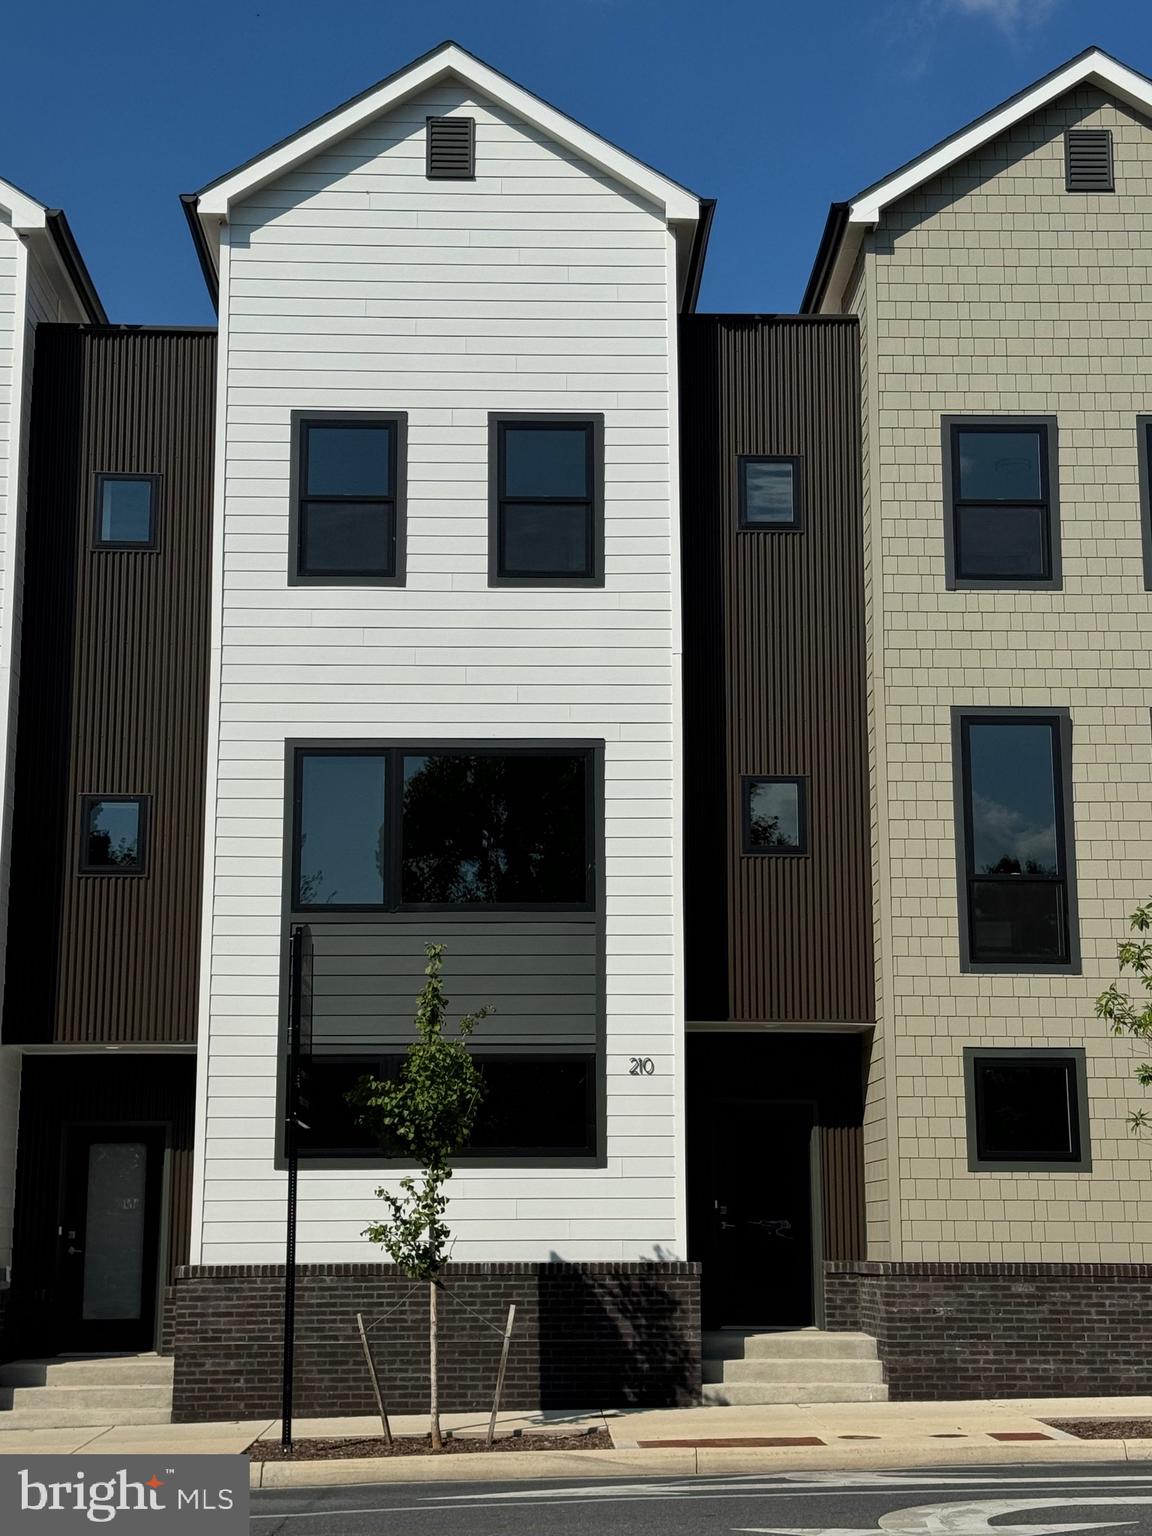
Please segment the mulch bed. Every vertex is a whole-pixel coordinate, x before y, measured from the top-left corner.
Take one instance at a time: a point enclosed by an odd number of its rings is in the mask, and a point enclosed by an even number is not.
[[[1152,1419],[1093,1418],[1089,1419],[1057,1419],[1044,1421],[1051,1426],[1085,1440],[1105,1439],[1152,1439]]]
[[[252,1461],[317,1460],[414,1455],[433,1455],[482,1453],[488,1450],[484,1436],[454,1436],[447,1439],[443,1451],[432,1451],[429,1435],[416,1436],[395,1436],[391,1450],[382,1437],[350,1439],[304,1439],[295,1441],[291,1452],[285,1454],[278,1440],[256,1440],[247,1450]],[[551,1433],[498,1434],[492,1449],[497,1452],[520,1452],[574,1450],[609,1450],[613,1448],[610,1434],[604,1429],[573,1434]]]

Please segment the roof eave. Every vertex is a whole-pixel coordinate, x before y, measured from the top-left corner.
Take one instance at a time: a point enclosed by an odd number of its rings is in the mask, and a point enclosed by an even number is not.
[[[108,325],[108,317],[93,280],[84,261],[66,216],[62,209],[46,209],[45,214],[45,228],[63,270],[89,323],[99,325]]]
[[[216,259],[199,212],[199,198],[197,194],[182,194],[180,199],[182,207],[192,238],[200,268],[206,284],[214,310],[219,312],[219,279]]]

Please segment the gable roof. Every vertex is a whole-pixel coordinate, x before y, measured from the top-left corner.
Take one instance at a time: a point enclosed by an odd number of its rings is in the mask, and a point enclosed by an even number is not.
[[[659,206],[669,222],[696,224],[702,201],[693,193],[622,150],[496,70],[454,42],[448,40],[240,166],[182,198],[205,277],[214,289],[218,268],[219,226],[228,219],[230,206],[419,92],[446,78],[455,77]]]
[[[46,257],[49,266],[60,279],[78,307],[80,314],[90,323],[107,325],[107,316],[63,211],[47,207],[10,182],[0,180],[0,210],[7,214],[13,231]]]
[[[843,287],[850,276],[866,231],[876,226],[885,209],[1079,85],[1092,83],[1138,110],[1152,114],[1152,81],[1097,47],[1092,46],[847,201],[833,204],[801,305],[801,313],[827,312],[841,301]]]

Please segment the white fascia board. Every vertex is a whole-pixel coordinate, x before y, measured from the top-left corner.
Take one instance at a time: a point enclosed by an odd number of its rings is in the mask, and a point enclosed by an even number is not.
[[[870,226],[876,224],[885,208],[967,157],[987,143],[1080,84],[1093,82],[1142,112],[1152,113],[1152,81],[1098,50],[1087,53],[962,131],[890,178],[869,189],[850,204],[849,224]]]
[[[46,208],[10,184],[0,180],[0,208],[8,212],[12,228],[19,233],[41,231],[46,228]]]
[[[415,64],[408,70],[346,106],[199,194],[198,209],[208,232],[213,233],[211,219],[227,219],[230,205],[292,169],[378,116],[445,77],[451,75],[538,128],[542,132],[661,207],[667,219],[695,220],[699,214],[698,198],[610,144],[455,46],[450,46]]]

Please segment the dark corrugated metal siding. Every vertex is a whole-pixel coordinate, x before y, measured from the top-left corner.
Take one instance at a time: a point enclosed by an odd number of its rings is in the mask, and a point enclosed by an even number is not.
[[[681,321],[688,1018],[700,1020],[862,1022],[874,1019],[864,646],[858,340],[854,319],[691,316]],[[810,852],[802,857],[741,854],[741,776],[748,774],[807,776]],[[802,531],[738,531],[738,454],[798,455],[803,463]]]
[[[48,326],[39,331],[34,382],[5,1024],[9,1041],[112,1042],[185,1042],[195,1037],[209,640],[212,449],[215,343],[213,333],[109,330]],[[140,878],[79,875],[80,797],[90,792],[150,795],[148,874]],[[159,473],[158,547],[148,552],[92,549],[94,475],[99,472]]]
[[[69,1124],[166,1123],[169,1178],[161,1250],[165,1255],[165,1284],[171,1283],[175,1268],[188,1260],[191,1217],[195,1058],[190,1054],[97,1054],[24,1055],[22,1065],[11,1312],[9,1323],[22,1354],[31,1355],[56,1348],[55,1285],[63,1129]]]

